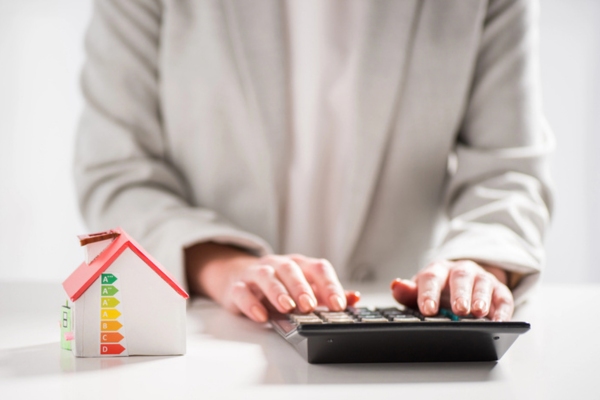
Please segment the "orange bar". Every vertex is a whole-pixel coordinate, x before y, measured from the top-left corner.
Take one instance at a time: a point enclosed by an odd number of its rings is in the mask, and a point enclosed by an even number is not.
[[[117,343],[121,341],[124,337],[124,336],[117,332],[101,332],[101,342],[104,343]]]
[[[117,321],[101,321],[101,331],[116,331],[120,329],[123,325]]]

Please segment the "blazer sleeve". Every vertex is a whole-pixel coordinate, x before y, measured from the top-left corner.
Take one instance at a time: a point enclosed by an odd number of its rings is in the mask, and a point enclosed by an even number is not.
[[[456,167],[447,187],[446,199],[449,229],[441,244],[431,255],[431,259],[470,259],[498,266],[522,278],[512,291],[518,303],[538,279],[544,262],[543,240],[549,223],[552,200],[548,168],[548,158],[554,147],[553,137],[542,115],[537,54],[538,31],[536,27],[538,12],[537,3],[529,0],[515,1],[491,1],[485,18],[470,95],[455,148]]]
[[[169,160],[168,143],[161,119],[159,49],[162,7],[159,1],[142,1],[100,0],[95,3],[91,22],[86,37],[86,59],[81,80],[85,106],[78,129],[75,154],[74,173],[80,210],[89,229],[100,230],[121,226],[146,248],[156,258],[175,275],[179,282],[185,282],[184,249],[196,243],[211,241],[234,245],[258,254],[272,252],[269,246],[262,238],[240,230],[209,209],[191,205],[188,184],[183,176]]]

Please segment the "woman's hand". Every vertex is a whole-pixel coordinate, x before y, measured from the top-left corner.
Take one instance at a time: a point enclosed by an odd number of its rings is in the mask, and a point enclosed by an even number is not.
[[[288,313],[295,309],[305,313],[313,311],[318,304],[325,305],[331,310],[340,311],[346,308],[346,304],[358,301],[358,294],[353,292],[345,293],[332,266],[327,260],[311,258],[300,255],[271,255],[259,258],[232,247],[213,243],[204,243],[186,250],[186,266],[190,288],[194,292],[207,295],[215,300],[232,312],[241,312],[256,322],[265,322],[268,318],[268,311],[264,303],[268,302],[281,313]]]
[[[446,308],[451,308],[452,312],[460,316],[472,315],[479,318],[486,316],[495,321],[509,321],[515,308],[512,293],[506,285],[507,281],[507,275],[505,271],[497,267],[489,266],[482,266],[470,260],[460,260],[458,261],[444,261],[431,263],[410,280],[397,279],[392,282],[392,290],[394,298],[399,302],[409,307],[418,308],[423,315],[430,316],[437,314],[440,306]]]

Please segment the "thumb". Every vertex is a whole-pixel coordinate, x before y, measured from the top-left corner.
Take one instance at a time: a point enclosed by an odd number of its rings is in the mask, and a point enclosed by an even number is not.
[[[406,280],[397,278],[391,282],[391,286],[392,294],[396,301],[408,307],[413,308],[417,308],[417,303],[418,289],[417,285],[414,281],[410,280]]]

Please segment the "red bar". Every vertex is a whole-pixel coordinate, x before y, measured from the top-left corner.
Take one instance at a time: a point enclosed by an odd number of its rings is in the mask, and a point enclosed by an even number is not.
[[[121,354],[125,349],[122,345],[118,344],[102,344],[101,347],[101,354]]]

